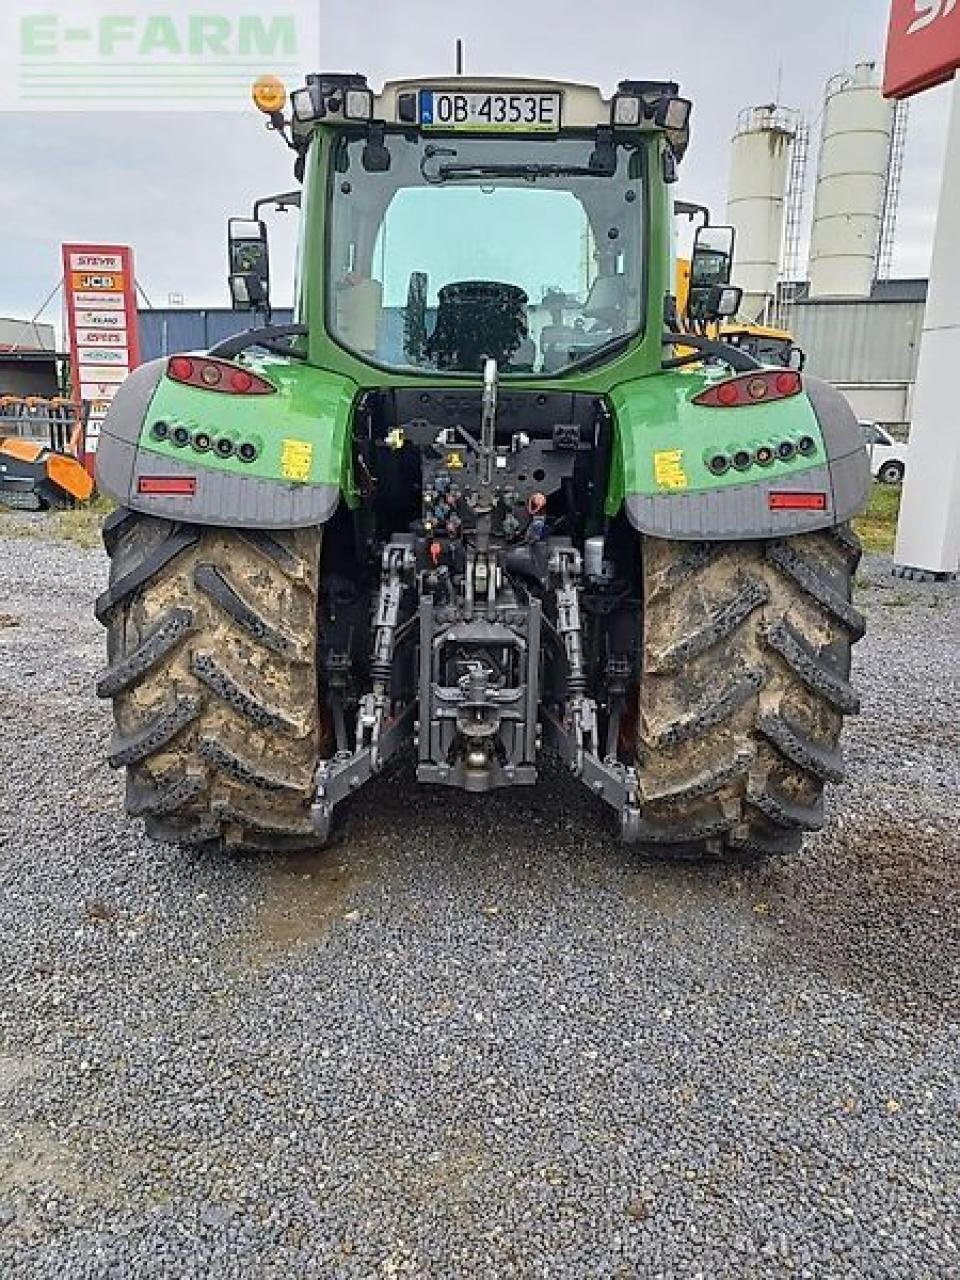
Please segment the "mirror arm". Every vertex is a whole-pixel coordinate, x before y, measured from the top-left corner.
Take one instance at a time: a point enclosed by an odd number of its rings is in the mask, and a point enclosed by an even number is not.
[[[260,198],[253,205],[253,221],[262,221],[260,214],[261,209],[268,206],[273,206],[279,211],[284,211],[289,207],[301,208],[302,190],[297,190]]]
[[[674,215],[679,216],[685,216],[689,221],[693,221],[696,217],[702,217],[704,227],[710,226],[710,209],[706,206],[677,199],[674,203]]]
[[[260,345],[269,350],[278,350],[276,343],[285,338],[305,336],[309,333],[307,326],[300,324],[289,324],[285,325],[272,325],[251,329],[222,341],[210,349],[208,354],[225,359],[231,359],[250,347]],[[282,352],[282,354],[296,354],[292,352]]]
[[[662,345],[679,346],[688,346],[696,349],[693,353],[662,361],[662,368],[669,369],[678,368],[688,364],[702,362],[704,357],[713,357],[727,364],[736,372],[749,372],[763,368],[761,363],[744,351],[726,343],[697,334],[686,334],[680,335],[665,332],[662,336]]]

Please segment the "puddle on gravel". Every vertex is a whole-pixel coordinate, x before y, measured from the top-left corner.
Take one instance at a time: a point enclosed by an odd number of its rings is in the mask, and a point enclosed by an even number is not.
[[[325,851],[274,857],[262,864],[259,886],[262,894],[251,924],[240,940],[242,961],[249,967],[257,968],[284,954],[316,944],[325,934],[335,919],[348,917],[351,893],[365,879],[355,859],[346,860],[343,850],[333,847]]]
[[[894,815],[879,814],[858,823],[850,821],[809,842],[798,856],[756,868],[746,876],[747,892],[767,906],[763,916],[774,946],[803,967],[813,969],[862,994],[887,1013],[925,1019],[960,1019],[960,837],[955,827],[897,819]]]

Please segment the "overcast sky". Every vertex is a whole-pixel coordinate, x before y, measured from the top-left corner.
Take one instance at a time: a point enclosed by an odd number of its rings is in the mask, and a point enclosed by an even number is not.
[[[611,90],[620,78],[677,79],[694,104],[692,145],[682,167],[680,194],[711,205],[721,216],[726,196],[730,138],[739,108],[773,101],[800,108],[815,122],[826,78],[861,59],[881,59],[890,0],[673,0],[486,0],[468,5],[432,0],[352,0],[337,4],[320,0],[320,49],[313,69],[362,70],[376,86],[387,78],[452,72],[455,36],[464,37],[467,72],[583,80]],[[186,305],[225,305],[225,217],[247,212],[255,196],[292,187],[291,154],[264,129],[262,117],[244,103],[238,113],[150,114],[66,114],[40,111],[0,113],[0,315],[31,316],[60,276],[59,245],[65,239],[133,244],[141,284],[155,306],[166,305],[169,293],[183,293]],[[944,87],[913,100],[893,274],[920,275],[927,273],[945,136],[948,91]],[[292,279],[292,220],[273,225],[274,302],[288,302]],[[59,319],[56,305],[44,317]]]

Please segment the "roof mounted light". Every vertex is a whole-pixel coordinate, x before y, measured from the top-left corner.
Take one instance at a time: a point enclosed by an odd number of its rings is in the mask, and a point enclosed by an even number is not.
[[[366,77],[357,73],[342,74],[325,72],[306,76],[306,87],[294,91],[291,98],[294,120],[298,123],[310,123],[326,118],[336,122],[350,121],[367,122],[372,118],[374,102],[372,91],[366,86]]]
[[[612,122],[614,126],[629,127],[636,127],[640,125],[643,114],[643,106],[639,96],[627,94],[618,94],[613,98],[612,113]]]
[[[691,101],[680,97],[663,97],[657,104],[654,110],[654,122],[662,128],[673,131],[682,131],[688,127],[692,105]]]
[[[309,123],[320,117],[325,111],[319,93],[315,96],[312,87],[297,89],[291,94],[291,103],[294,120],[301,123]]]
[[[252,99],[258,109],[268,115],[274,115],[282,111],[286,103],[287,95],[285,86],[279,78],[273,75],[263,75],[256,80],[252,88]]]
[[[348,120],[369,121],[373,115],[373,94],[371,90],[364,88],[348,88],[344,96],[344,115]]]

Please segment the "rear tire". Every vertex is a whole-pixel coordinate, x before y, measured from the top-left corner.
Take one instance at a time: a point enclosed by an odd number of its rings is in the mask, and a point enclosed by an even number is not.
[[[104,523],[104,540],[111,559],[110,588],[98,602],[97,615],[107,628],[108,665],[97,683],[99,696],[112,699],[116,729],[109,750],[110,765],[126,768],[128,813],[143,818],[148,836],[181,844],[214,841],[231,848],[292,848],[319,844],[310,819],[314,772],[321,738],[317,669],[317,603],[320,530],[239,531],[174,523],[121,509]]]
[[[881,466],[878,473],[878,478],[881,483],[892,485],[902,484],[905,472],[904,464],[897,462],[888,462]]]
[[[849,681],[852,643],[864,633],[864,619],[851,603],[853,574],[860,557],[859,541],[847,527],[780,540],[724,543],[693,543],[647,538],[643,540],[644,623],[637,766],[643,818],[641,839],[671,846],[677,851],[748,856],[794,851],[805,832],[822,826],[824,783],[840,781],[844,773],[839,741],[844,716],[859,710],[859,700]]]

